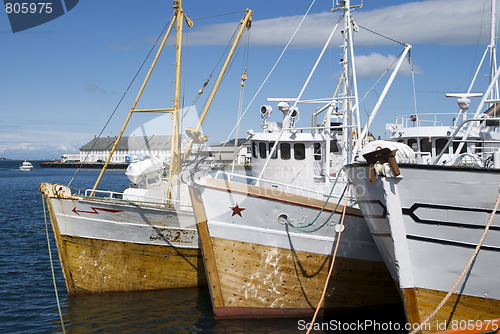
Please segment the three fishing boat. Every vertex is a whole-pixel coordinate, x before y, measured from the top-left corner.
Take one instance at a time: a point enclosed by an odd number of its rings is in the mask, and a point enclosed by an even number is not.
[[[296,98],[272,98],[283,117],[278,123],[270,121],[273,107],[264,104],[260,110],[263,132],[249,132],[252,149],[252,175],[194,170],[183,174],[187,184],[179,181],[181,170],[194,141],[204,141],[198,126],[190,132],[193,139],[183,154],[179,151],[180,65],[183,20],[187,20],[180,2],[176,0],[174,17],[160,48],[160,53],[174,24],[177,29],[177,49],[176,96],[173,108],[138,110],[134,109],[156,61],[158,53],[117,140],[117,144],[133,112],[165,112],[173,114],[172,155],[167,178],[163,178],[164,169],[161,163],[152,159],[133,166],[140,171],[148,169],[148,176],[128,172],[139,186],[120,193],[96,190],[106,165],[93,187],[84,194],[74,194],[68,186],[43,183],[40,187],[47,203],[67,287],[69,293],[137,290],[196,286],[209,283],[214,311],[217,318],[295,316],[313,313],[316,308],[339,310],[376,307],[403,301],[409,322],[419,331],[425,323],[437,324],[473,320],[488,320],[500,317],[500,296],[497,289],[500,220],[496,216],[500,165],[500,145],[497,86],[499,72],[495,65],[490,84],[473,116],[468,119],[469,98],[484,94],[458,93],[460,110],[452,125],[426,133],[417,116],[408,118],[415,127],[394,126],[394,142],[374,141],[360,151],[367,163],[355,161],[369,128],[360,129],[353,37],[357,27],[351,14],[354,6],[348,1],[338,1],[334,12],[343,12],[299,94]],[[336,31],[340,33],[343,43],[342,73],[337,91],[332,97],[306,100],[302,94]],[[299,115],[312,104],[320,105],[311,112],[312,126],[298,127]],[[247,11],[239,33],[250,26],[252,12]],[[392,76],[371,115],[376,114],[392,81]],[[396,67],[395,74],[409,50],[407,44]]]

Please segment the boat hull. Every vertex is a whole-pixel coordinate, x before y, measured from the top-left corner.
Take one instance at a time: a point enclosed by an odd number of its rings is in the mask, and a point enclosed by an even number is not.
[[[400,165],[401,177],[379,177],[372,183],[368,182],[368,165],[352,165],[347,168],[349,178],[353,182],[356,196],[374,238],[394,279],[398,281],[404,298],[408,321],[414,325],[422,322],[431,314],[448,292],[462,273],[483,233],[498,194],[498,186],[500,182],[500,170],[495,170],[419,165]],[[448,329],[437,327],[475,320],[488,320],[500,317],[500,293],[498,286],[500,251],[500,218],[497,212],[484,242],[470,270],[444,306],[429,323],[434,326],[429,332]]]
[[[67,192],[58,192],[53,190],[62,186],[43,184],[41,188],[45,198],[52,226],[67,290],[71,294],[118,291],[144,290],[187,287],[206,285],[206,280],[196,228],[192,212],[184,212],[158,205],[143,205],[128,201],[99,198],[89,198],[73,196]]]
[[[340,218],[341,210],[332,215],[331,221],[325,221],[332,213],[335,203],[329,203],[315,226],[307,228],[308,232],[299,231],[277,220],[278,215],[285,213],[297,224],[299,219],[303,221],[316,216],[325,202],[275,190],[246,185],[235,182],[206,178],[205,186],[195,185],[190,188],[193,206],[197,221],[212,298],[214,313],[217,318],[268,317],[288,317],[312,314],[320,302],[321,295],[327,279],[336,238],[335,230]],[[322,310],[344,310],[375,307],[383,304],[388,305],[400,302],[395,286],[373,242],[358,210],[349,208],[345,223],[345,227],[331,277]],[[241,216],[230,208],[241,208]],[[323,224],[317,232],[311,230]]]

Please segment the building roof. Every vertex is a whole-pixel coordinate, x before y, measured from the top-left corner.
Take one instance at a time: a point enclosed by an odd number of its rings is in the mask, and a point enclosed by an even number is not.
[[[168,151],[170,150],[170,136],[162,136],[150,136],[146,137],[140,136],[122,137],[119,142],[116,150],[137,151],[135,150],[159,151],[163,150]],[[107,151],[111,149],[117,137],[104,137],[98,138],[96,137],[80,148],[80,151],[91,151],[89,150]]]
[[[209,146],[212,147],[221,147],[225,146],[228,147],[230,146],[231,148],[234,147],[235,141],[235,139],[232,139],[224,143],[220,143],[212,145]],[[250,143],[250,140],[246,138],[239,138],[237,144],[237,146],[241,146],[245,144]]]

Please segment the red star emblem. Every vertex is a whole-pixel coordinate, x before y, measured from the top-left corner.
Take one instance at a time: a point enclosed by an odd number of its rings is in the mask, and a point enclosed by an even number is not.
[[[237,204],[233,207],[230,207],[230,208],[232,211],[232,216],[239,215],[241,218],[242,216],[241,212],[246,209],[244,208],[239,207],[238,203],[235,203]]]

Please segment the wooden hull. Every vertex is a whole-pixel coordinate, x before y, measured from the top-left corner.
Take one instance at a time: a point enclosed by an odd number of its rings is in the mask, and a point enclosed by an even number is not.
[[[212,238],[213,255],[216,263],[221,297],[214,304],[214,312],[217,318],[268,317],[286,317],[311,315],[319,303],[331,263],[331,256],[323,255],[220,239]],[[329,310],[367,308],[380,305],[382,301],[398,302],[397,298],[390,299],[396,295],[395,287],[392,281],[387,279],[389,275],[383,263],[349,259],[338,257],[336,261],[323,309]]]
[[[67,273],[65,276],[67,289],[69,294],[74,294],[115,291],[127,291],[160,289],[186,287],[193,287],[207,284],[200,249],[185,249],[167,246],[135,244],[131,243],[74,237],[70,236],[61,236],[59,248],[61,255],[61,260]]]
[[[130,202],[96,198],[84,198],[72,196],[67,187],[42,184],[41,189],[46,201],[67,290],[71,294],[117,291],[145,290],[201,286],[207,284],[193,213],[186,212],[182,213],[163,206],[148,206]]]
[[[332,218],[332,224],[310,233],[290,231],[288,227],[267,216],[273,213],[288,212],[292,218],[299,212],[301,216],[313,217],[321,208],[321,201],[309,201],[303,205],[296,205],[299,201],[305,203],[306,198],[289,194],[286,204],[265,194],[266,190],[253,187],[246,194],[242,194],[238,184],[227,183],[228,189],[216,180],[208,179],[211,185],[200,190],[197,185],[190,188],[192,201],[198,227],[212,299],[214,312],[217,318],[271,317],[287,317],[308,315],[314,313],[326,282],[332,259],[331,255],[335,238],[333,224],[339,217]],[[332,276],[329,282],[323,310],[352,310],[400,303],[400,298],[395,285],[373,242],[366,238],[362,218],[353,215],[355,210],[351,208],[351,215],[339,255],[336,259]],[[238,196],[235,201],[245,208],[241,215],[232,215],[228,197]]]
[[[437,314],[433,317],[428,326],[424,327],[421,333],[434,333],[440,331],[472,328],[483,329],[476,332],[500,328],[500,320],[492,321],[497,318],[500,313],[500,301],[486,298],[467,296],[454,293]],[[414,328],[420,324],[430,315],[445,296],[447,292],[419,288],[411,289],[408,288],[403,290],[407,312],[408,321]],[[490,319],[492,322],[487,321],[483,323],[480,322]]]

